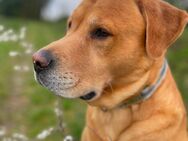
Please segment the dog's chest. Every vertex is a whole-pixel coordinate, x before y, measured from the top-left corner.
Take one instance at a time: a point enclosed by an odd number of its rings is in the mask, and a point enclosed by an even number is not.
[[[88,124],[89,122],[88,126],[91,126],[88,128],[91,128],[91,132],[96,132],[93,134],[95,134],[104,140],[117,140],[118,138],[125,129],[130,125],[132,121],[132,117],[131,110],[127,109],[119,109],[113,112],[104,112],[100,110],[95,110],[89,111]]]

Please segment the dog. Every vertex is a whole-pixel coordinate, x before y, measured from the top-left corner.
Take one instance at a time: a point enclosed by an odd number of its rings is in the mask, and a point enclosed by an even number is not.
[[[186,111],[179,91],[174,80],[165,57],[166,52],[170,45],[176,41],[183,31],[188,21],[188,14],[184,11],[174,7],[166,2],[159,0],[83,0],[79,7],[75,11],[68,21],[68,28],[65,37],[48,45],[37,52],[33,55],[33,60],[36,77],[39,83],[57,95],[67,98],[79,98],[87,102],[88,106],[86,124],[82,136],[82,141],[188,141],[186,126]]]

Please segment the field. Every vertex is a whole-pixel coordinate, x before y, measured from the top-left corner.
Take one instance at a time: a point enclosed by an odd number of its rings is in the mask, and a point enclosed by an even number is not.
[[[33,45],[32,49],[33,52],[53,41],[63,37],[66,27],[65,19],[57,23],[49,23],[34,21],[29,21],[18,19],[9,19],[1,17],[0,20],[0,25],[4,26],[6,30],[13,29],[18,35],[22,27],[26,27],[26,35],[23,41],[16,41],[0,42],[0,95],[0,129],[5,128],[7,132],[7,136],[11,136],[14,133],[22,133],[33,139],[43,130],[57,125],[57,118],[54,112],[55,104],[58,98],[51,93],[40,86],[34,80],[32,67],[31,52],[26,52],[27,48],[24,48],[23,42],[26,42]],[[168,53],[167,57],[173,73],[177,82],[185,102],[186,108],[188,105],[188,38],[188,30],[187,28],[183,35],[173,46]],[[65,124],[66,134],[70,134],[74,137],[75,141],[79,140],[82,129],[84,125],[86,104],[79,100],[70,100],[60,99],[60,107],[63,108],[64,113],[63,113]],[[62,135],[60,132],[56,132],[51,135],[44,141],[62,141]]]

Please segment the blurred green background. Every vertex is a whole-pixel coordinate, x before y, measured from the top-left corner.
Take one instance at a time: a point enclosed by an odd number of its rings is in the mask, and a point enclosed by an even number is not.
[[[52,23],[41,20],[40,15],[40,11],[47,1],[43,0],[1,0],[0,3],[0,65],[1,63],[0,72],[0,129],[2,128],[6,130],[6,136],[10,136],[14,133],[21,133],[26,135],[30,138],[34,138],[43,130],[57,125],[57,118],[54,112],[54,109],[57,98],[48,91],[40,86],[36,83],[33,76],[31,56],[33,52],[53,41],[63,37],[66,27],[66,18],[63,18],[57,22]],[[187,108],[188,110],[188,31],[187,27],[183,34],[169,51],[167,57],[176,81],[178,84]],[[74,137],[75,141],[79,140],[84,125],[85,117],[86,104],[78,100],[73,100],[61,99],[60,105],[64,112],[63,116],[65,122],[66,134],[70,134]],[[44,141],[62,141],[62,134],[59,132],[55,132]],[[171,0],[170,2],[175,5],[184,9],[188,9],[187,1],[179,1]],[[13,36],[14,34],[19,35],[23,32],[19,29],[26,29],[25,35],[26,36],[17,40]],[[13,37],[11,39],[4,39],[6,35],[2,34],[7,34]]]

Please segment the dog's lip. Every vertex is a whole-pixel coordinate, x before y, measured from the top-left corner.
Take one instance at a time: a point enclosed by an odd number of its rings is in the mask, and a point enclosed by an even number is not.
[[[88,102],[95,99],[99,97],[99,94],[95,91],[91,91],[87,93],[84,94],[86,95],[79,96],[75,96],[71,97],[71,99],[74,98],[79,98],[85,101],[89,101]],[[40,77],[40,73],[37,73],[34,71],[35,80],[42,86],[48,88],[43,82]],[[55,92],[49,89],[49,90],[59,96],[60,96],[62,95],[58,94],[58,92]],[[67,96],[62,96],[65,97]]]
[[[92,91],[90,92],[85,95],[80,97],[80,99],[87,101],[92,100],[95,96],[96,98],[96,94],[97,95],[95,91]]]

